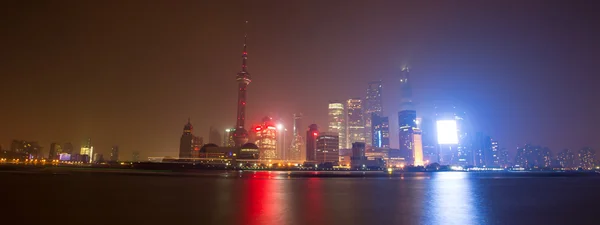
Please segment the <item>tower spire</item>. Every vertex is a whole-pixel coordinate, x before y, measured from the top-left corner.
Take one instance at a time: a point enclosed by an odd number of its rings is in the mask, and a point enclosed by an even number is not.
[[[244,39],[243,50],[242,59],[243,57],[242,66],[242,72],[246,73],[247,63],[247,33],[246,29],[248,22],[249,21],[245,21],[244,30]]]

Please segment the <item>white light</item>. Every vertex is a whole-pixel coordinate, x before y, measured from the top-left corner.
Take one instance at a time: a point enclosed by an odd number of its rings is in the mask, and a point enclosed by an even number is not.
[[[457,125],[455,120],[441,120],[437,121],[437,132],[438,144],[458,144],[458,134]]]
[[[277,128],[278,130],[282,130],[283,129],[283,125],[281,124],[277,124]]]

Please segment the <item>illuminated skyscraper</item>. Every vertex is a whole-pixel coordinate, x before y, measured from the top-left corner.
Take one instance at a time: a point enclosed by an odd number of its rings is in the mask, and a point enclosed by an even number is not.
[[[347,148],[351,148],[351,143],[358,142],[365,142],[365,127],[363,111],[362,104],[362,100],[359,98],[352,98],[347,101],[347,132],[348,136],[346,146]]]
[[[401,96],[400,111],[398,112],[399,134],[399,147],[400,151],[405,152],[409,152],[409,156],[413,155],[412,151],[413,149],[413,129],[417,127],[416,120],[416,111],[414,105],[412,101],[412,91],[410,83],[410,76],[408,67],[402,68],[402,75],[400,80],[401,86]],[[409,161],[413,161],[410,158]]]
[[[316,159],[316,144],[317,136],[319,135],[318,126],[315,124],[311,124],[306,134],[306,161],[315,161]]]
[[[372,135],[373,145],[371,146],[378,148],[390,148],[389,133],[389,121],[388,117],[382,117],[375,113],[372,113],[371,116],[371,120],[370,120],[372,125],[371,130],[372,128]]]
[[[366,94],[365,101],[365,106],[364,110],[365,116],[365,140],[368,145],[377,146],[374,139],[376,134],[374,134],[372,118],[373,118],[373,114],[382,117],[383,115],[382,90],[382,81],[372,81],[374,82],[369,82]]]
[[[289,160],[294,160],[292,161],[301,160],[305,160],[302,158],[304,150],[304,146],[302,134],[301,130],[302,124],[302,114],[294,114],[293,116],[294,120],[293,129],[293,136],[290,149]]]
[[[256,133],[256,145],[258,146],[260,153],[260,159],[277,159],[278,155],[277,154],[277,130],[276,126],[270,117],[264,117],[261,125],[255,127],[254,130]]]
[[[344,112],[344,104],[340,102],[330,102],[328,108],[328,132],[337,133],[339,137],[339,149],[345,148],[347,145],[347,138],[346,119],[345,121],[346,116]]]
[[[557,156],[557,160],[558,160],[560,165],[564,168],[576,168],[577,166],[575,162],[575,156],[574,152],[569,149],[563,149]]]
[[[413,149],[413,153],[414,165],[417,166],[422,166],[424,165],[423,158],[423,152],[422,135],[421,130],[417,128],[416,127],[413,131],[412,136],[414,146]]]
[[[595,152],[592,148],[586,147],[579,150],[578,154],[580,163],[580,167],[586,170],[589,170],[594,168],[595,164],[595,156],[596,156]]]
[[[317,136],[316,145],[316,159],[319,163],[330,162],[335,162],[339,161],[339,138],[338,133],[332,132],[323,132]]]
[[[81,161],[88,162],[93,162],[93,147],[91,143],[91,138],[88,138],[87,142],[81,147],[80,154],[84,160]]]
[[[180,140],[179,157],[180,158],[191,158],[192,156],[193,134],[192,136],[193,127],[188,118],[188,123],[184,125],[183,133]]]
[[[236,79],[238,83],[238,91],[237,114],[237,119],[235,131],[233,133],[234,141],[236,146],[240,147],[248,142],[248,133],[245,127],[245,109],[247,100],[246,99],[247,95],[246,92],[248,84],[251,82],[251,77],[247,70],[247,45],[246,47],[247,34],[244,34],[244,41],[242,59],[242,69],[237,75]]]

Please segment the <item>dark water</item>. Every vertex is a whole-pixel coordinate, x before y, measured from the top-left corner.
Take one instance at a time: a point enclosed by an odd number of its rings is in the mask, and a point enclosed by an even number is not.
[[[311,225],[334,224],[511,224],[600,224],[600,179],[596,177],[574,177],[518,176],[453,172],[427,173],[413,173],[398,177],[377,177],[367,178],[345,177],[328,178],[288,176],[287,172],[246,172],[242,174],[217,172],[196,176],[171,176],[82,173],[68,173],[60,175],[33,173],[24,174],[2,172],[0,176],[3,207],[0,211],[4,217],[19,218],[8,224],[130,224],[247,224],[254,225],[307,224]]]

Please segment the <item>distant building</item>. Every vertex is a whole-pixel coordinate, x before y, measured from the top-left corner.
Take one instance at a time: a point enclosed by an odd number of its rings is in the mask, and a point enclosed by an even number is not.
[[[580,149],[578,155],[580,163],[580,167],[584,169],[589,170],[593,169],[595,166],[595,156],[596,158],[595,150],[594,150],[591,148],[587,147]]]
[[[338,133],[330,132],[323,132],[317,136],[316,145],[316,159],[319,163],[332,162],[337,162],[339,159],[339,140]]]
[[[42,155],[43,154],[42,149],[43,149],[38,143],[34,141],[14,140],[13,140],[11,144],[11,149],[10,149],[13,154],[15,158],[24,159],[39,159],[43,158]]]
[[[235,131],[235,128],[229,128],[225,130],[223,141],[223,146],[226,147],[233,147],[235,146],[234,137],[233,135]],[[212,144],[217,144],[215,143],[214,143]],[[255,136],[254,138],[256,138]]]
[[[211,126],[209,129],[209,132],[208,143],[212,143],[220,145],[226,140],[222,140],[221,135],[217,129],[215,129]],[[222,145],[225,146],[227,145]]]
[[[110,157],[110,161],[113,162],[118,162],[119,160],[119,146],[116,145],[112,147]]]
[[[348,141],[347,146],[351,143],[358,142],[365,142],[365,125],[362,104],[362,100],[359,98],[352,98],[347,101],[347,129]],[[348,146],[346,147],[352,147]]]
[[[416,118],[417,120],[415,107],[412,100],[412,90],[411,85],[410,72],[408,67],[404,67],[401,72],[400,85],[401,97],[400,110],[398,113],[399,141],[399,147],[400,151],[408,151],[412,158],[413,144],[414,146],[412,132],[417,127]]]
[[[261,159],[277,159],[278,155],[277,154],[277,128],[271,117],[263,117],[262,123],[254,128],[254,132],[256,132],[256,144],[260,151],[260,155]]]
[[[93,163],[100,163],[104,162],[104,158],[102,153],[94,153],[93,159]]]
[[[500,148],[499,153],[499,163],[501,167],[507,167],[511,166],[510,163],[508,154],[508,150],[505,148]]]
[[[290,151],[289,158],[289,160],[296,161],[304,160],[303,156],[303,152],[305,152],[303,140],[302,135],[303,132],[301,131],[302,123],[302,114],[294,114],[293,117],[293,134]]]
[[[517,148],[517,153],[515,159],[515,166],[526,168],[547,168],[551,167],[552,161],[551,155],[551,151],[546,147],[536,146],[528,144],[524,146]]]
[[[413,165],[418,166],[424,166],[423,157],[423,152],[422,135],[421,130],[417,128],[416,127],[413,131],[412,135],[413,139],[413,156],[412,155],[413,161]]]
[[[319,134],[318,127],[316,124],[311,124],[308,129],[306,133],[306,161],[316,161],[316,147],[317,149],[316,142],[317,138]]]
[[[85,160],[80,160],[86,163],[93,162],[93,146],[91,142],[91,138],[88,138],[86,143],[83,144],[80,150],[79,155]]]
[[[197,158],[201,157],[200,154],[200,150],[204,143],[203,142],[203,137],[193,136],[192,143],[192,157]]]
[[[135,162],[139,162],[140,160],[140,153],[138,151],[134,151],[133,153],[132,151],[132,161]]]
[[[188,120],[187,124],[185,124],[183,129],[183,133],[180,139],[179,156],[179,158],[192,158],[193,138],[194,138],[192,133],[193,131],[193,127],[189,119]]]
[[[564,168],[575,168],[577,167],[575,153],[569,149],[565,149],[558,153],[557,155],[557,159],[559,163],[560,166]]]
[[[347,140],[348,138],[346,126],[346,117],[344,108],[344,104],[340,102],[330,102],[328,106],[328,132],[337,133],[339,138],[339,149],[347,147]]]
[[[351,168],[356,169],[377,169],[385,166],[385,164],[382,158],[380,158],[368,159],[366,155],[366,147],[365,143],[361,142],[354,142],[356,143],[352,143],[352,151],[351,164]]]
[[[51,143],[49,153],[48,159],[50,160],[54,160],[59,158],[59,156],[62,152],[62,148],[60,144],[56,143]]]
[[[372,146],[376,148],[390,148],[389,129],[389,121],[388,117],[382,117],[375,113],[371,113],[371,117],[370,121],[371,125],[371,132],[372,136],[371,138],[372,142]]]
[[[63,152],[65,153],[72,154],[76,152],[74,152],[74,148],[72,144],[73,143],[67,142],[69,143],[65,143],[62,147]]]
[[[383,116],[382,90],[382,81],[373,81],[368,83],[368,87],[366,92],[364,112],[365,120],[365,140],[368,145],[376,146],[374,145],[376,144],[375,139],[376,135],[373,128],[374,124],[372,120],[374,115],[381,117]]]

